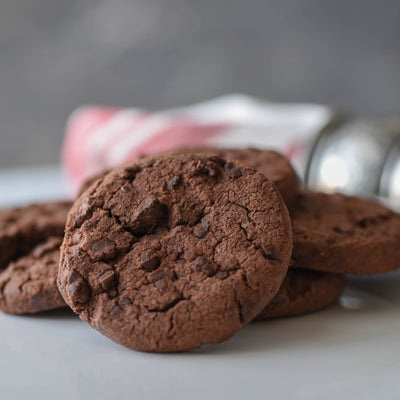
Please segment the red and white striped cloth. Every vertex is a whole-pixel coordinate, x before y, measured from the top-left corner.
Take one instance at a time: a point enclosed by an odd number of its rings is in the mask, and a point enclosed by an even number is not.
[[[98,107],[83,107],[73,113],[67,125],[62,155],[62,164],[75,194],[85,179],[102,170],[118,166],[134,159],[141,155],[165,151],[177,148],[206,146],[223,147],[239,147],[250,146],[260,148],[271,148],[280,151],[290,158],[301,174],[305,160],[307,149],[317,133],[331,118],[331,111],[325,106],[302,104],[280,104],[260,101],[243,96],[228,96],[198,105],[166,112],[149,112],[139,109],[125,109]]]

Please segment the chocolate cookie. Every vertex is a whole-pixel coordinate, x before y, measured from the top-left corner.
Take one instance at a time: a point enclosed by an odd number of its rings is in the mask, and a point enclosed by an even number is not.
[[[174,152],[181,154],[191,151],[202,154],[215,154],[228,161],[232,161],[236,160],[251,168],[256,170],[261,173],[275,184],[282,196],[288,208],[291,209],[295,203],[296,197],[298,193],[299,189],[298,179],[296,174],[288,159],[282,155],[272,150],[261,150],[252,148],[236,149],[212,148],[196,148],[192,149],[184,149]]]
[[[274,185],[258,172],[220,158],[197,155],[174,155],[142,160],[129,166],[113,170],[101,181],[91,186],[75,203],[69,215],[62,249],[58,281],[59,289],[69,306],[93,327],[111,339],[125,346],[139,350],[161,352],[180,351],[227,340],[245,324],[253,319],[276,294],[286,274],[290,258],[292,244],[290,219],[286,207]]]
[[[10,264],[0,275],[0,309],[5,312],[17,314],[34,313],[67,306],[66,305],[58,290],[56,281],[58,269],[60,252],[59,249],[62,241],[61,237],[52,237],[42,244],[38,245],[27,255]]]
[[[339,194],[330,195],[308,191],[305,191],[299,195],[296,207],[292,215],[294,238],[293,258],[295,267],[306,268],[337,273],[364,274],[376,274],[390,271],[400,268],[400,215],[370,200],[346,196]]]
[[[291,209],[295,203],[295,200],[299,190],[298,178],[289,161],[282,155],[274,151],[268,150],[259,150],[251,148],[239,149],[196,148],[192,149],[184,149],[161,154],[187,154],[192,153],[207,154],[211,153],[219,156],[228,161],[237,160],[249,167],[255,169],[261,173],[275,184],[282,196],[287,206]],[[78,192],[78,196],[81,194],[95,182],[105,176],[111,170],[107,170],[94,175],[87,179],[82,185]]]
[[[262,320],[279,317],[294,316],[320,310],[332,304],[339,298],[343,291],[345,284],[345,280],[343,275],[317,271],[295,269],[291,269],[288,273],[278,293],[273,299],[254,320]]]
[[[67,215],[72,205],[72,202],[66,201],[59,201],[33,205],[21,208],[0,211],[0,270],[5,268],[9,262],[29,253],[30,250],[38,244],[46,240],[50,236],[62,236],[63,234]]]

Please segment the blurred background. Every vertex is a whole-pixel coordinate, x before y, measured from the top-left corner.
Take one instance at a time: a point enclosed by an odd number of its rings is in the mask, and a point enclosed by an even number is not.
[[[362,114],[378,115],[400,114],[400,2],[396,0],[367,1],[359,0],[338,0],[334,2],[313,0],[282,1],[276,0],[219,1],[155,0],[0,0],[0,167],[54,163],[58,161],[65,121],[73,110],[84,103],[144,107],[154,109],[165,108],[202,101],[223,94],[239,92],[276,101],[327,103]]]

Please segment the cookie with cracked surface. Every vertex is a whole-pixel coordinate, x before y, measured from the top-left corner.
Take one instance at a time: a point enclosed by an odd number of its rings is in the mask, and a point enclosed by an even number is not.
[[[293,258],[295,267],[306,268],[336,273],[363,274],[375,274],[391,271],[400,268],[400,215],[371,200],[363,199],[336,194],[330,195],[309,191],[303,191],[298,197],[297,204],[292,214],[292,220],[294,236]]]
[[[63,236],[67,215],[72,205],[71,201],[57,201],[31,205],[25,207],[0,211],[0,270],[5,268],[10,262],[24,255],[27,255],[35,246],[44,241],[50,236]]]
[[[257,315],[254,321],[280,317],[295,316],[320,310],[327,307],[337,301],[343,291],[345,284],[344,275],[317,271],[297,269],[290,269],[278,293],[268,305],[264,309],[261,313]]]
[[[61,293],[69,306],[93,327],[114,341],[137,350],[159,352],[181,351],[227,340],[245,324],[253,319],[276,294],[286,274],[290,259],[292,244],[291,224],[287,209],[275,186],[261,174],[254,170],[214,156],[184,154],[143,159],[131,165],[113,170],[99,183],[91,186],[75,203],[69,215],[61,255],[58,284]]]
[[[196,148],[192,149],[183,149],[160,154],[183,154],[188,153],[208,154],[212,153],[221,157],[228,161],[236,160],[245,165],[258,171],[275,184],[282,196],[289,210],[294,206],[299,189],[298,179],[296,174],[288,159],[279,153],[271,150],[263,150],[251,148],[237,149],[211,148]],[[105,176],[111,170],[107,170],[98,173],[89,178],[84,182],[79,190],[78,197],[95,182]]]
[[[9,264],[7,268],[0,274],[0,309],[5,312],[16,314],[30,314],[65,307],[66,305],[58,290],[56,281],[58,270],[60,251],[59,249],[62,241],[62,237],[51,237],[43,243],[37,246],[28,254]]]
[[[272,150],[265,150],[250,148],[237,149],[217,148],[196,148],[192,150],[198,153],[210,153],[218,155],[228,161],[238,161],[249,167],[254,169],[261,173],[275,184],[282,196],[289,210],[294,206],[299,189],[298,178],[288,159],[281,154]],[[190,149],[183,149],[178,152],[185,152],[190,151]]]

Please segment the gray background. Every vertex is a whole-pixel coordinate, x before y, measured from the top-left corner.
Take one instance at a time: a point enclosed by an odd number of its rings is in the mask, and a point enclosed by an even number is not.
[[[161,108],[192,103],[226,93],[239,92],[280,101],[309,101],[327,103],[347,108],[361,114],[400,114],[400,0],[338,0],[334,1],[298,0],[293,1],[231,0],[222,1],[212,0],[99,0],[0,0],[0,166],[39,164],[57,162],[62,141],[64,122],[73,109],[85,103]]]

